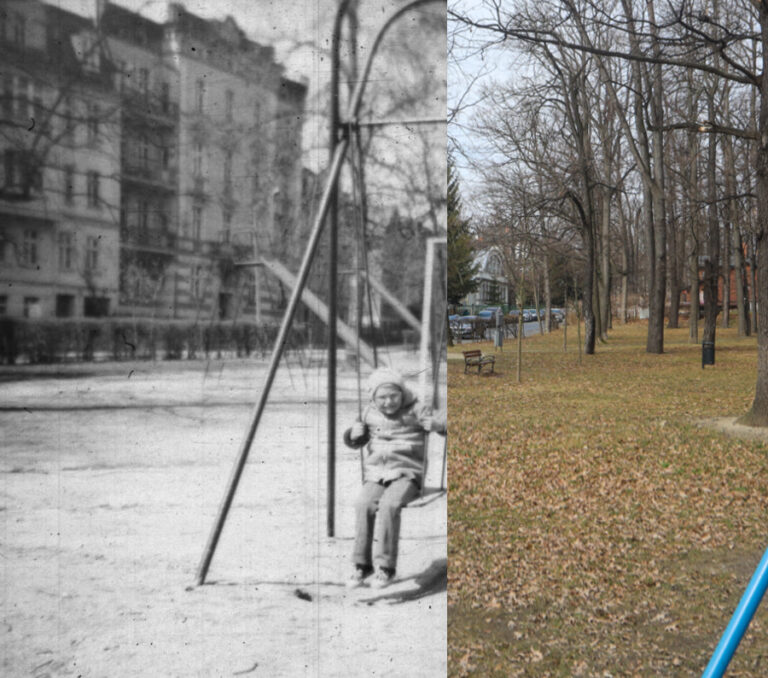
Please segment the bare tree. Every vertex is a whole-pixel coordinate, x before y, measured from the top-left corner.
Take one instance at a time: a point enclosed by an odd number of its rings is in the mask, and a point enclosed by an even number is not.
[[[688,129],[716,136],[725,134],[758,141],[768,135],[768,80],[764,76],[764,61],[768,48],[768,4],[755,0],[748,5],[721,2],[719,12],[697,11],[685,0],[676,0],[665,5],[661,16],[654,16],[652,4],[646,4],[646,11],[641,13],[627,0],[623,3],[623,17],[606,13],[602,4],[585,0],[577,5],[570,0],[560,0],[551,4],[519,5],[508,11],[496,0],[482,2],[485,14],[474,12],[472,16],[450,9],[453,19],[488,34],[490,42],[504,39],[526,44],[545,44],[595,55],[602,60],[620,59],[643,67],[650,76],[648,81],[658,87],[660,72],[683,73],[694,71],[709,74],[715,78],[729,81],[735,89],[753,89],[757,92],[756,121],[747,120],[743,126],[731,126],[714,114],[709,120],[668,119],[659,105],[658,94],[651,90],[650,132],[656,134],[675,129]],[[753,164],[757,213],[754,232],[756,245],[757,293],[763,295],[768,288],[768,146],[761,144],[756,150]],[[758,366],[754,402],[745,421],[754,425],[768,425],[768,306],[761,303],[758,307]],[[649,186],[654,191],[647,199],[646,211],[664,208],[659,174]],[[610,29],[625,42],[608,45],[598,43],[593,37]],[[667,248],[656,239],[650,260],[660,264]],[[653,304],[658,305],[661,278],[654,276]],[[652,335],[650,324],[648,350],[658,350],[658,337]],[[654,223],[659,237],[666,218],[660,213]],[[648,146],[653,152],[654,164],[663,156],[662,147]],[[564,33],[562,26],[576,26],[578,35]],[[710,229],[710,246],[714,246],[714,235]],[[639,156],[638,165],[649,159]]]

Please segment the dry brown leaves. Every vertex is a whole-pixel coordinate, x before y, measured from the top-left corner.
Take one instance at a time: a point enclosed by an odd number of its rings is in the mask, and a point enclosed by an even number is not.
[[[613,330],[610,342],[579,365],[575,349],[563,354],[561,332],[526,340],[522,384],[515,382],[515,350],[497,353],[495,376],[463,375],[462,361],[449,361],[449,529],[450,675],[515,676],[699,676],[768,541],[763,529],[768,500],[766,447],[758,441],[732,439],[694,425],[703,416],[737,416],[748,409],[754,389],[755,341],[718,330],[717,366],[701,370],[699,346],[687,344],[687,330],[666,331],[666,354],[657,357],[645,353],[645,324]],[[767,676],[768,641],[760,636],[766,617],[761,610],[732,664],[732,675]]]

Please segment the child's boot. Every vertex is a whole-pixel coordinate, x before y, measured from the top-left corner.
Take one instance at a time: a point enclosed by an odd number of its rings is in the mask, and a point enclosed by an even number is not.
[[[373,567],[357,564],[356,563],[355,569],[347,581],[346,586],[349,588],[356,588],[362,586],[364,583],[365,579],[371,575],[373,571]]]
[[[372,580],[371,581],[371,588],[381,589],[384,588],[393,582],[395,575],[395,570],[391,568],[377,567],[376,571]]]

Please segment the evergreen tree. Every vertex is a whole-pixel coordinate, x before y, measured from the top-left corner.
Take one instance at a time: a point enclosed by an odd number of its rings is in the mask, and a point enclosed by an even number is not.
[[[448,253],[447,294],[448,304],[457,305],[463,297],[477,289],[478,282],[475,278],[478,268],[473,262],[473,244],[469,221],[461,218],[461,204],[458,181],[450,154],[448,160],[448,185],[447,202],[448,216],[447,241]]]

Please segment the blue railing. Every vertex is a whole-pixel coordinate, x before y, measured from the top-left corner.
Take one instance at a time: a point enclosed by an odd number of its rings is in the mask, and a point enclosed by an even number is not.
[[[701,678],[721,678],[724,673],[752,619],[768,587],[768,550],[766,550],[741,599],[712,657]]]

